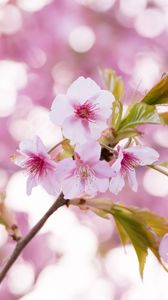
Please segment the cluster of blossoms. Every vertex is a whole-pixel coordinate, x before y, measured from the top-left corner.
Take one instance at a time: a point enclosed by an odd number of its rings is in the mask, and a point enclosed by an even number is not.
[[[103,132],[110,127],[110,121],[112,113],[112,106],[115,99],[111,92],[106,90],[102,90],[92,79],[88,78],[80,77],[71,85],[65,95],[58,95],[54,101],[51,108],[50,117],[51,121],[62,128],[63,135],[73,146],[73,152],[71,157],[65,158],[60,160],[58,155],[53,159],[49,150],[48,152],[40,138],[36,137],[33,141],[27,140],[20,143],[20,148],[14,160],[16,164],[25,169],[28,175],[27,186],[27,193],[30,194],[34,186],[41,184],[46,190],[49,193],[56,196],[62,191],[66,200],[86,196],[95,196],[108,190],[112,193],[117,194],[121,191],[125,184],[125,179],[127,179],[133,191],[137,192],[137,183],[135,171],[136,167],[151,164],[158,160],[159,154],[153,149],[148,147],[138,146],[123,148],[118,145],[114,148],[112,158],[110,162],[102,158],[101,154],[102,148],[100,140]]]

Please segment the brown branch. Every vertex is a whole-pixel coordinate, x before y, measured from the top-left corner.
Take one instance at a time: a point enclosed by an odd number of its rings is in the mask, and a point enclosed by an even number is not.
[[[22,251],[26,246],[33,238],[39,231],[50,216],[60,207],[66,204],[68,204],[68,200],[63,199],[63,195],[62,192],[58,198],[49,209],[45,214],[38,222],[30,231],[25,237],[19,240],[12,254],[0,273],[0,283],[2,282],[5,277],[7,273],[14,263]]]

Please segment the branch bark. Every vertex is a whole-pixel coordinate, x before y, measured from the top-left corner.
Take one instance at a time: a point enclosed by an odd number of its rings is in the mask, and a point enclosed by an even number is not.
[[[26,246],[33,238],[39,231],[43,226],[49,217],[60,207],[64,205],[68,204],[68,200],[65,200],[62,193],[61,193],[59,197],[58,198],[49,209],[45,214],[30,231],[25,237],[19,240],[12,254],[7,262],[3,268],[0,273],[0,283],[2,282],[5,277],[7,273],[14,263],[19,256],[22,251]]]

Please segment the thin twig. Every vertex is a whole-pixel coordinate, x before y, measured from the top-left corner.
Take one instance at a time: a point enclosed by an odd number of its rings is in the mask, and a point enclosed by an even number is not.
[[[14,263],[22,251],[26,246],[33,238],[39,231],[50,216],[60,207],[66,204],[68,204],[68,200],[66,200],[63,198],[63,194],[61,193],[57,200],[54,203],[45,214],[38,222],[30,231],[25,237],[18,241],[18,242],[12,254],[0,273],[0,283],[2,282],[5,277],[7,273]]]
[[[149,167],[167,176],[168,176],[168,171],[157,165],[155,165],[151,164],[153,165],[148,165],[148,167]]]

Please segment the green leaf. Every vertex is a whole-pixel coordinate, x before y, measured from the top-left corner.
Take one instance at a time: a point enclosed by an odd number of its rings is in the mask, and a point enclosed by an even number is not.
[[[112,115],[111,119],[112,119],[111,123],[112,129],[113,127],[116,131],[117,130],[121,121],[123,109],[122,103],[119,101],[115,100],[113,103],[112,110]]]
[[[119,207],[119,206],[115,206],[113,207],[113,211],[112,213],[114,217],[123,228],[126,232],[136,252],[138,258],[139,264],[139,268],[141,277],[143,278],[143,272],[148,251],[149,243],[147,235],[142,224],[141,225],[132,214],[127,210]]]
[[[87,199],[78,199],[72,201],[72,205],[78,205],[83,210],[90,209],[95,212],[99,215],[103,217],[113,216],[121,241],[124,246],[130,241],[134,248],[139,262],[139,269],[142,279],[146,260],[149,250],[153,252],[157,259],[164,269],[168,272],[168,270],[163,263],[160,257],[159,252],[159,246],[161,238],[168,232],[168,219],[166,219],[149,210],[137,208],[138,207],[127,207],[122,204],[115,204],[109,199],[104,199],[91,198]]]
[[[153,231],[156,234],[160,237],[163,237],[167,232],[168,234],[168,220],[148,210],[142,210],[135,208],[133,209],[133,213],[142,219]]]
[[[143,273],[146,260],[148,254],[148,250],[152,251],[162,266],[167,270],[163,264],[160,258],[159,251],[159,242],[162,237],[168,232],[168,220],[148,210],[141,209],[134,207],[127,207],[123,205],[119,204],[114,204],[112,208],[105,207],[105,211],[112,215],[113,215],[119,235],[124,246],[130,240],[136,252],[138,258],[139,264],[139,268],[141,277],[143,278]]]
[[[150,105],[164,104],[168,104],[168,77],[167,75],[161,79],[146,95],[142,100],[142,102],[143,102]]]
[[[116,218],[115,221],[115,222],[118,233],[120,238],[123,245],[124,246],[129,243],[130,239],[129,241],[129,237],[127,233],[120,223]]]
[[[127,128],[120,131],[118,131],[115,133],[115,137],[113,137],[109,142],[109,144],[113,147],[119,143],[119,141],[120,141],[126,138],[131,138],[142,135],[142,132],[139,131],[135,129],[129,128]]]
[[[122,121],[120,124],[119,129],[120,130],[122,130],[128,128],[132,128],[139,125],[146,124],[161,124],[161,121],[157,112],[155,108],[155,106],[145,104],[145,103],[140,102],[132,106],[127,115]]]

